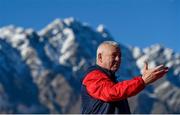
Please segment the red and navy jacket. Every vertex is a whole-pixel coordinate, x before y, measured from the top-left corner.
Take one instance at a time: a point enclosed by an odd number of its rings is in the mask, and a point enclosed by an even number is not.
[[[127,80],[120,82],[116,81],[115,73],[112,72],[97,65],[96,65],[89,68],[84,75],[83,79],[82,77],[81,94],[82,104],[82,108],[81,110],[82,114],[129,114],[130,112],[129,105],[127,99],[127,98],[135,95],[144,89],[145,85],[143,80],[142,79],[140,75],[136,77],[131,80]]]

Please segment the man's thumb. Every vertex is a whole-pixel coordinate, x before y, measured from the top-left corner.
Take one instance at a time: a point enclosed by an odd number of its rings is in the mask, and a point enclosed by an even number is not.
[[[143,73],[144,72],[147,70],[148,70],[148,64],[146,60],[144,63]]]

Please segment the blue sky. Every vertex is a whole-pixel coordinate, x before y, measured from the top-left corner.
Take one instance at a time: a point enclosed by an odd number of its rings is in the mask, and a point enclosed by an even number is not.
[[[105,26],[110,32],[115,39],[117,41],[123,44],[128,45],[138,46],[142,48],[149,46],[156,43],[160,43],[160,44],[173,49],[177,52],[180,52],[180,0],[0,0],[0,27],[12,24],[26,28],[33,28],[36,30],[40,30],[55,19],[58,18],[63,19],[69,17],[73,17],[77,19],[82,22],[86,22],[95,29],[99,24],[104,24]]]

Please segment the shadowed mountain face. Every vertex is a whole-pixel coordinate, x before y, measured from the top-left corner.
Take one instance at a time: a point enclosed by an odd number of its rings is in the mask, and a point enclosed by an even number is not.
[[[108,40],[113,40],[113,38],[107,30],[101,25],[97,27],[97,30],[93,30],[89,25],[80,22],[72,18],[68,18],[63,20],[57,19],[38,32],[31,29],[24,29],[19,27],[9,26],[0,28],[0,104],[0,113],[80,113],[80,108],[81,104],[80,99],[80,82],[83,73],[87,68],[89,66],[95,64],[96,50],[97,46],[103,41]],[[140,71],[143,66],[143,62],[147,59],[151,68],[162,63],[166,64],[170,69],[169,73],[162,79],[145,88],[145,90],[136,96],[129,98],[132,113],[180,113],[179,109],[180,103],[180,55],[174,52],[170,49],[164,47],[157,44],[145,49],[141,49],[137,47],[128,47],[121,44],[122,58],[122,63],[117,75],[119,81],[133,78],[135,76],[140,75]]]

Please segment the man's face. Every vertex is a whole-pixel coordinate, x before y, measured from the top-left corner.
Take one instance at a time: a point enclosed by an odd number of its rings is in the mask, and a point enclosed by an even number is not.
[[[114,72],[116,72],[119,68],[121,61],[121,54],[120,49],[114,46],[110,45],[106,45],[104,50],[103,51],[101,55],[102,57],[102,63],[103,67]]]

